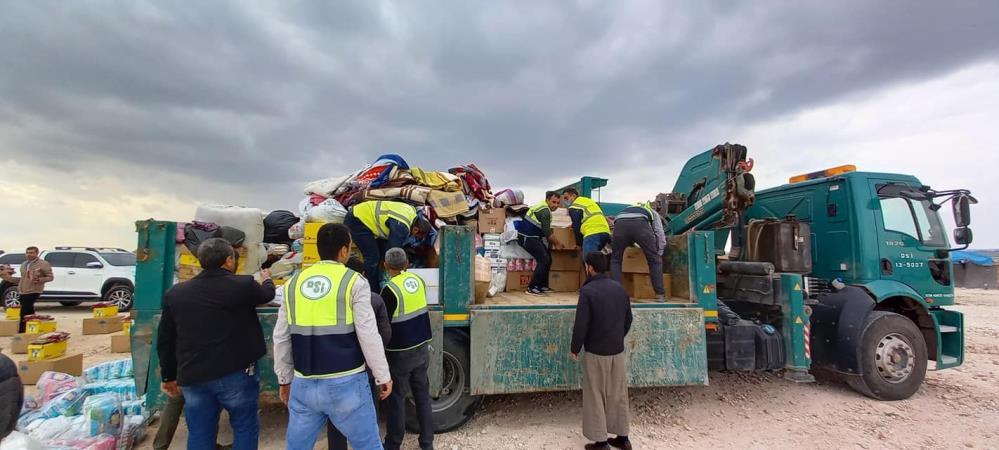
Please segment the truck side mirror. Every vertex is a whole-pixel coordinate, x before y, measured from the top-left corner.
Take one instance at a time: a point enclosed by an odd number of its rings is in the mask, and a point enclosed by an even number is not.
[[[970,202],[969,197],[960,194],[953,202],[953,212],[956,226],[959,228],[965,228],[971,225],[970,208]]]
[[[966,227],[962,227],[960,228],[956,228],[953,233],[956,244],[965,246],[970,245],[973,239],[973,234],[971,229]]]

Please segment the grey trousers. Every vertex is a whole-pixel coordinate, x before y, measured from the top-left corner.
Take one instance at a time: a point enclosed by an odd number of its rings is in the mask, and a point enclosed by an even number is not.
[[[607,440],[608,433],[617,436],[627,436],[629,432],[629,420],[630,410],[628,392],[628,355],[626,351],[617,355],[605,356],[584,352],[582,360],[583,370],[582,378],[583,416],[583,435],[591,441],[598,442]]]
[[[638,244],[645,254],[650,271],[650,278],[654,292],[658,295],[664,295],[663,276],[663,267],[662,256],[656,252],[658,244],[652,225],[648,221],[640,219],[623,219],[615,222],[612,240],[611,273],[614,280],[622,283],[622,266],[625,249],[634,244]]]

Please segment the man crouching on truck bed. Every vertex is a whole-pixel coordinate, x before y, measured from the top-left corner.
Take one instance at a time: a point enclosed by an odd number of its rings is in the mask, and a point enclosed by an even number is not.
[[[582,359],[583,435],[595,443],[585,445],[586,450],[607,449],[611,446],[628,450],[632,448],[629,440],[628,355],[625,350],[624,339],[629,331],[633,319],[629,297],[623,286],[607,276],[608,264],[606,256],[598,252],[586,253],[584,261],[589,279],[581,289],[576,311],[571,346],[571,359],[578,361],[580,351],[586,349]],[[616,438],[608,439],[608,433],[615,434]]]
[[[403,246],[408,237],[412,236],[420,240],[431,232],[432,226],[427,220],[419,215],[416,208],[404,202],[378,200],[359,203],[351,207],[343,222],[348,228],[352,239],[362,254],[365,267],[364,275],[368,281],[371,292],[378,292],[381,288],[381,268],[384,254],[389,249]]]
[[[520,246],[534,257],[537,263],[526,294],[535,295],[541,295],[552,291],[549,286],[549,277],[552,260],[550,246],[556,246],[560,244],[552,234],[552,212],[559,208],[560,196],[556,191],[548,191],[545,195],[545,201],[530,207],[523,220],[517,222],[518,242]]]

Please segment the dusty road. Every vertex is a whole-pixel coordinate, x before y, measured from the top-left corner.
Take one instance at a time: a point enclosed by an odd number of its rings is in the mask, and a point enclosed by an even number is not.
[[[632,439],[637,449],[706,448],[997,448],[999,437],[999,292],[964,290],[958,292],[958,309],[966,313],[967,331],[966,363],[960,368],[937,372],[929,371],[923,388],[911,399],[898,402],[877,402],[860,396],[836,380],[822,377],[814,384],[797,385],[772,376],[712,373],[710,387],[632,389]],[[572,393],[488,397],[476,417],[459,431],[437,436],[436,447],[443,450],[488,449],[580,449],[585,442],[579,431],[580,394]],[[282,448],[287,414],[279,404],[265,407],[262,414],[261,448]],[[88,338],[73,344],[86,354],[86,364],[108,359],[106,339]],[[46,312],[82,318],[85,312],[53,308]],[[186,434],[182,423],[172,448],[183,449]],[[406,448],[418,448],[414,436],[409,435]],[[141,448],[151,448],[151,438],[147,438]],[[323,440],[316,448],[326,448]]]

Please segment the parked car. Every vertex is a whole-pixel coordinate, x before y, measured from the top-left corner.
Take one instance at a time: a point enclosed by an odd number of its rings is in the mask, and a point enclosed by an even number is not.
[[[40,256],[52,266],[54,280],[46,284],[46,288],[38,301],[57,301],[66,306],[78,305],[85,301],[106,301],[116,303],[121,311],[127,311],[132,307],[133,299],[136,261],[133,253],[123,249],[113,248],[73,247],[55,247],[55,249],[42,252]],[[0,280],[0,290],[4,306],[8,307],[19,305],[19,295],[16,285]],[[14,270],[16,276],[20,276],[19,269],[25,258],[24,253],[7,253],[0,256],[0,265],[9,264]]]

